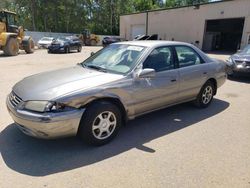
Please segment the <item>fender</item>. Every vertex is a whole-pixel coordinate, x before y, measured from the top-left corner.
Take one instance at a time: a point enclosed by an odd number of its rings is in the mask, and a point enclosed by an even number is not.
[[[12,37],[17,38],[17,34],[16,33],[12,33],[4,32],[0,34],[0,46],[4,46],[8,43],[7,42],[11,36]]]
[[[121,109],[124,116],[123,117],[127,120],[129,115],[130,117],[131,115],[131,113],[128,107],[125,102],[117,94],[112,92],[108,92],[107,90],[103,90],[99,89],[101,90],[96,90],[95,92],[91,91],[95,94],[86,93],[88,92],[79,93],[79,95],[75,96],[65,96],[65,97],[58,100],[54,99],[57,101],[65,104],[66,105],[76,108],[82,108],[87,106],[95,101],[104,100],[108,101],[113,102],[118,105],[119,105],[120,109]]]

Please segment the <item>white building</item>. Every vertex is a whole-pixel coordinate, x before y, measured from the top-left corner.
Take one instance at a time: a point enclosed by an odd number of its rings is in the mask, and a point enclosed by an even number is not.
[[[155,10],[144,12],[120,16],[120,36],[128,40],[132,40],[136,35],[143,34],[158,34],[159,39],[166,40],[182,41],[194,44],[205,51],[212,51],[216,50],[229,51],[236,51],[239,47],[241,48],[250,43],[250,0],[228,0],[226,1],[209,3],[195,6],[189,6],[176,8]]]

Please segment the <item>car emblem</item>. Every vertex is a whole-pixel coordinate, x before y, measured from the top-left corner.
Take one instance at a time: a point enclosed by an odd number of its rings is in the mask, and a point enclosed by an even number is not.
[[[246,66],[246,62],[244,61],[242,64],[242,66],[246,67],[244,66]]]

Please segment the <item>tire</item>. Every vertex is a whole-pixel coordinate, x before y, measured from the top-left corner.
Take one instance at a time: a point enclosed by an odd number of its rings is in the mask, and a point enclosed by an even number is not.
[[[194,102],[195,105],[200,108],[205,108],[209,106],[213,99],[214,93],[215,93],[215,89],[216,89],[214,85],[211,81],[207,81],[203,86],[200,91],[195,101]]]
[[[27,54],[33,53],[34,51],[34,41],[31,39],[29,39],[28,42],[28,47],[27,45],[24,49]]]
[[[10,56],[14,56],[18,55],[19,49],[19,44],[16,38],[12,38],[11,36],[7,42],[6,46],[3,48],[4,54]]]
[[[82,48],[82,46],[78,46],[77,52],[81,52]]]
[[[70,53],[70,51],[69,47],[65,47],[65,51],[64,49],[65,53]]]
[[[103,145],[111,141],[117,134],[121,126],[122,122],[121,113],[118,107],[115,105],[109,102],[104,101],[100,101],[94,103],[88,107],[87,108],[81,120],[78,131],[78,135],[88,144],[98,146]],[[107,116],[109,116],[109,120],[108,118]]]
[[[96,46],[97,44],[96,40],[92,39],[91,41],[90,39],[90,46]]]

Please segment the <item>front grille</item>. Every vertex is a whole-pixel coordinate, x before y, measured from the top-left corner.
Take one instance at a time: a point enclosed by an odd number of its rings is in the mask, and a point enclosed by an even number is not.
[[[238,65],[243,63],[243,61],[235,60],[235,63]]]
[[[238,65],[240,65],[244,63],[246,66],[250,66],[250,61],[236,60],[235,59],[235,63]]]
[[[19,97],[13,92],[11,92],[9,96],[9,100],[11,104],[15,107],[20,103],[22,102],[22,99]]]

